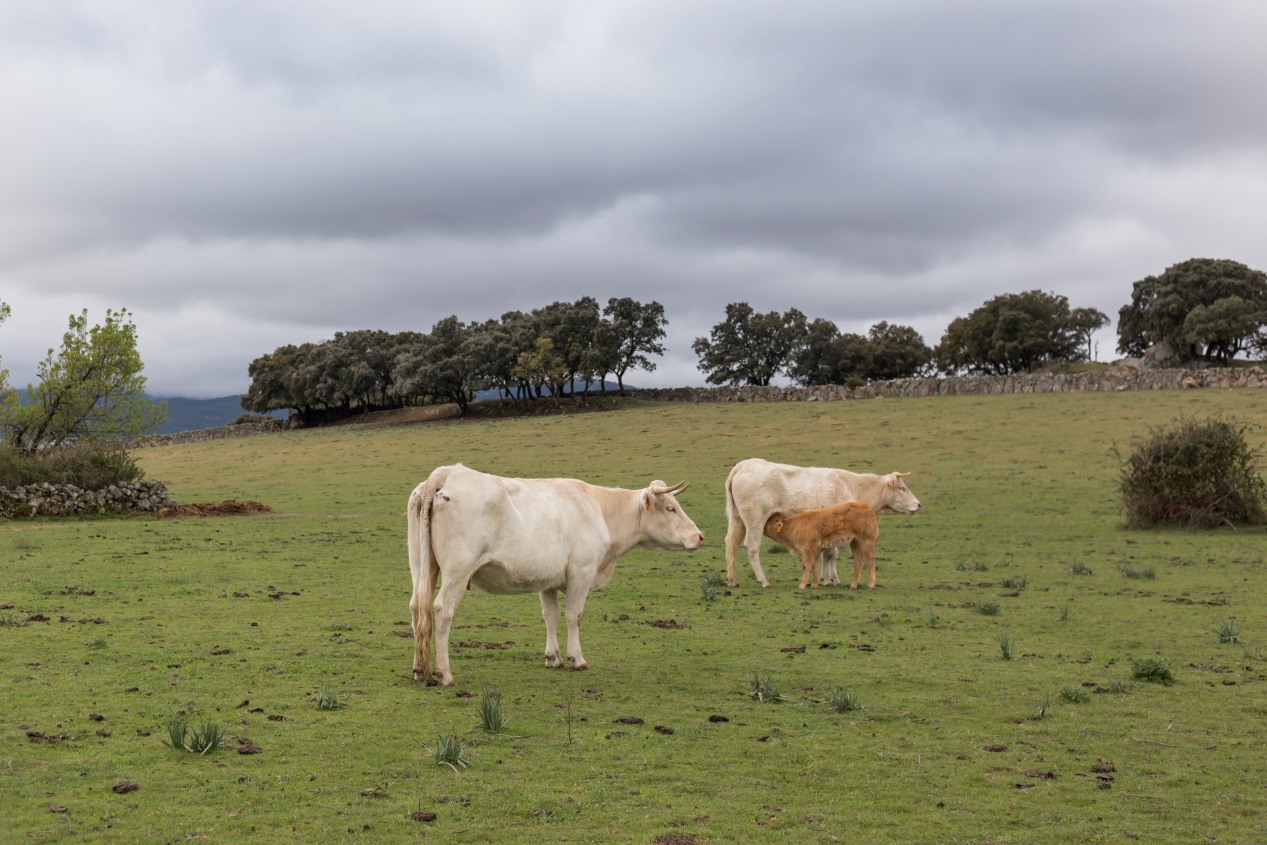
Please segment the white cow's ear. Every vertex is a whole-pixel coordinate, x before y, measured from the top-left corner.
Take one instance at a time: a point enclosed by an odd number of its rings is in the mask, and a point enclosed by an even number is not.
[[[895,477],[890,476],[887,483],[889,488],[894,488],[895,484]]]
[[[650,510],[652,506],[652,493],[650,489],[642,490],[640,497],[645,510]]]

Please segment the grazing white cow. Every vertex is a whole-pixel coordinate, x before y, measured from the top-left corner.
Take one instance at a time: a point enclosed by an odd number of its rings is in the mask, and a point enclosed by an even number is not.
[[[704,536],[676,501],[675,494],[686,488],[686,482],[670,487],[657,480],[642,490],[599,487],[574,479],[516,479],[489,475],[459,465],[439,467],[411,493],[408,504],[408,550],[414,589],[410,603],[415,637],[414,678],[431,681],[430,642],[434,623],[435,675],[442,684],[453,685],[447,648],[454,613],[469,583],[495,594],[539,592],[546,629],[546,667],[562,667],[556,633],[560,613],[558,591],[566,593],[567,655],[574,669],[589,668],[581,652],[579,625],[588,591],[603,585],[611,576],[618,558],[634,547],[670,551],[698,549]],[[439,592],[431,602],[438,575]]]
[[[767,520],[775,513],[793,514],[829,506],[844,501],[861,501],[870,505],[877,514],[895,513],[914,514],[922,507],[902,479],[910,473],[895,472],[885,475],[861,474],[839,469],[788,465],[752,458],[737,463],[728,475],[725,492],[727,518],[726,555],[728,584],[738,586],[735,564],[739,545],[743,543],[755,576],[763,587],[770,587],[760,564],[760,547]],[[823,552],[822,584],[840,584],[836,569],[836,552],[835,548]]]

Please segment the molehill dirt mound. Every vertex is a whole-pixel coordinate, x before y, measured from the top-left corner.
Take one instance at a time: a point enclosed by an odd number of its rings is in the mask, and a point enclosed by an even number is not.
[[[272,512],[270,507],[259,502],[230,500],[217,503],[203,503],[179,505],[173,508],[164,508],[157,511],[153,514],[155,518],[194,517],[201,517],[260,514]]]

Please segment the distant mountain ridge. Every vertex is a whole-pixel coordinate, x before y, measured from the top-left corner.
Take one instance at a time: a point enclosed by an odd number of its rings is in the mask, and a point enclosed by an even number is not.
[[[205,399],[146,395],[150,401],[166,401],[168,414],[166,422],[151,433],[158,434],[169,434],[215,427],[226,425],[244,412],[240,403],[240,395],[234,395]],[[500,394],[495,390],[477,391],[476,400],[498,398]],[[286,410],[271,412],[272,416],[284,420],[288,415]],[[618,386],[609,382],[605,384],[608,392],[615,392]],[[22,401],[26,402],[25,389],[17,389]],[[581,391],[584,387],[584,383],[577,383],[574,388]],[[599,392],[596,383],[590,387],[593,392]],[[633,386],[626,384],[627,390]]]

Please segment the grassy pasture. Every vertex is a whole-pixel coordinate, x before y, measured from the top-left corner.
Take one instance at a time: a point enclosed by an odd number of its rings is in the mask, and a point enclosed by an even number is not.
[[[268,516],[186,520],[52,519],[0,524],[0,802],[0,841],[151,842],[837,842],[1067,843],[1071,842],[1267,841],[1267,538],[1262,530],[1124,532],[1114,497],[1118,463],[1109,450],[1179,415],[1229,414],[1267,424],[1267,391],[1195,391],[740,405],[628,404],[616,413],[374,429],[336,428],[144,451],[142,465],[182,502],[257,499],[276,509]],[[569,476],[625,487],[690,479],[681,501],[709,541],[695,554],[631,552],[608,585],[590,596],[581,633],[591,671],[544,670],[538,599],[467,593],[453,626],[455,690],[412,683],[403,512],[408,491],[436,465],[458,461],[502,475]],[[758,589],[741,551],[739,588],[705,602],[698,581],[724,571],[723,479],[735,461],[751,456],[880,472],[907,470],[924,512],[882,518],[876,591],[795,590],[800,564],[788,555],[762,554],[773,589]],[[231,746],[202,757],[166,747],[167,723],[178,713],[223,724]],[[481,690],[501,691],[510,736],[484,737],[475,727]],[[449,733],[467,740],[465,772],[435,765],[424,746]],[[1176,676],[1170,686],[1131,680],[1132,660],[1162,659]],[[765,674],[788,701],[762,703],[747,695],[753,672]],[[826,703],[833,687],[853,693],[865,709],[837,714]],[[1215,629],[1234,617],[1242,642],[1218,644]],[[313,702],[325,692],[345,706],[321,711]],[[261,754],[234,751],[249,736]]]

